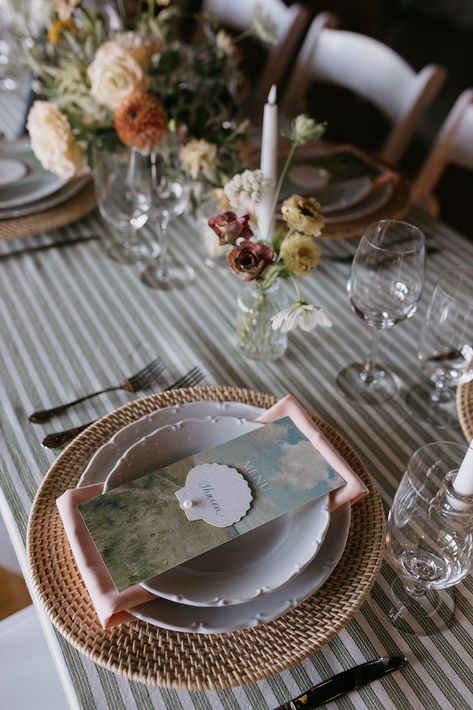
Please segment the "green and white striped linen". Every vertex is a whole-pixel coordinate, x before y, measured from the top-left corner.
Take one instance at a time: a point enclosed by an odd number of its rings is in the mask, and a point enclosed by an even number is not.
[[[199,363],[206,371],[208,384],[238,385],[267,391],[278,396],[291,392],[308,408],[335,426],[359,453],[377,483],[385,503],[388,507],[410,454],[423,443],[444,438],[463,441],[459,429],[438,431],[408,415],[401,396],[390,402],[373,408],[352,405],[343,399],[335,385],[336,374],[344,365],[365,356],[372,331],[351,312],[345,292],[349,266],[323,259],[319,268],[303,283],[305,298],[326,308],[334,320],[333,329],[291,334],[289,352],[277,363],[256,363],[242,357],[233,345],[235,300],[242,283],[225,269],[204,266],[199,236],[192,218],[183,217],[170,226],[172,252],[186,258],[194,266],[198,279],[184,291],[152,291],[139,280],[139,267],[122,266],[106,258],[102,242],[93,242],[0,261],[1,336],[0,345],[1,486],[23,542],[31,500],[56,455],[39,444],[46,432],[78,424],[106,413],[133,397],[125,393],[105,394],[73,409],[68,414],[42,428],[28,423],[27,416],[31,411],[75,398],[78,394],[120,381],[159,354],[170,365],[169,381]],[[190,692],[159,689],[128,681],[93,664],[58,636],[65,672],[70,675],[79,708],[272,708],[329,675],[379,655],[402,652],[409,658],[409,667],[336,702],[338,708],[465,708],[473,706],[472,660],[473,586],[471,577],[458,587],[458,622],[449,632],[427,639],[401,637],[387,622],[388,592],[394,573],[386,563],[368,601],[337,638],[312,657],[267,681],[222,692]],[[400,376],[402,393],[421,378],[416,362],[417,336],[435,280],[445,268],[473,259],[473,244],[436,221],[414,210],[410,217],[442,251],[428,258],[428,280],[419,310],[413,318],[382,334],[379,358]],[[97,214],[60,231],[64,238],[105,231]],[[324,253],[348,253],[355,248],[352,240],[324,243]],[[0,245],[0,253],[53,238],[56,234]]]

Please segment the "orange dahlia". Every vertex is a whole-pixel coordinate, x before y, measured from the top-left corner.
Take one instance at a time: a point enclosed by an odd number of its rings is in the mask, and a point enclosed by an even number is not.
[[[120,140],[126,145],[140,150],[152,148],[159,143],[163,134],[167,129],[168,120],[166,112],[160,101],[148,94],[134,93],[122,101],[115,113],[114,118],[115,127]]]

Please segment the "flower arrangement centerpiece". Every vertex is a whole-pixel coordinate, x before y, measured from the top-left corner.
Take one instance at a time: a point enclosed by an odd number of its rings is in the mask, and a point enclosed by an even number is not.
[[[240,104],[238,93],[241,77],[237,44],[242,37],[252,33],[264,34],[268,42],[273,38],[264,13],[258,6],[251,29],[234,39],[220,28],[210,16],[195,16],[202,25],[201,39],[190,46],[178,39],[177,28],[183,13],[178,8],[170,6],[170,0],[153,0],[137,4],[145,10],[139,13],[132,31],[126,30],[125,17],[121,23],[115,18],[113,31],[106,12],[89,10],[82,0],[53,0],[56,18],[50,28],[46,45],[31,49],[30,61],[39,86],[37,91],[45,100],[35,102],[29,114],[28,125],[33,151],[47,169],[68,178],[80,172],[91,159],[91,147],[99,141],[126,145],[141,151],[152,150],[159,141],[165,128],[180,138],[182,167],[188,178],[199,186],[198,194],[222,185],[235,170],[239,157],[239,143],[245,134],[247,123],[239,118]]]
[[[275,359],[283,354],[287,346],[287,333],[296,327],[309,331],[317,326],[331,327],[331,320],[320,307],[308,303],[302,297],[296,277],[306,277],[320,262],[320,251],[316,241],[322,234],[324,224],[320,205],[314,197],[305,197],[294,194],[283,201],[280,210],[280,225],[274,229],[273,224],[283,183],[296,149],[321,137],[325,126],[303,114],[293,120],[286,137],[290,142],[288,154],[276,185],[271,189],[271,179],[267,178],[262,170],[247,170],[235,176],[223,187],[227,210],[209,219],[209,227],[216,233],[220,244],[228,247],[227,261],[231,270],[243,278],[248,287],[239,297],[236,336],[239,347],[248,357],[255,359]],[[279,279],[290,280],[295,288],[295,301],[289,306],[284,292],[279,287]],[[261,212],[268,187],[271,197],[269,216]]]

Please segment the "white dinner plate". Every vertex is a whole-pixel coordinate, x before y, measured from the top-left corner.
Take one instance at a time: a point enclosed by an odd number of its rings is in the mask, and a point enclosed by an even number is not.
[[[364,217],[376,211],[385,205],[391,198],[394,188],[394,184],[389,182],[373,190],[367,197],[357,204],[338,211],[333,211],[323,215],[326,224],[335,224],[350,221]]]
[[[284,184],[281,196],[282,201],[293,194],[299,194],[306,197],[313,196],[321,203],[323,215],[346,209],[363,201],[372,191],[372,179],[368,176],[361,176],[343,180],[338,180],[332,177],[329,172],[322,168],[318,169],[310,164],[302,164],[298,163],[290,170]],[[317,177],[321,175],[326,175],[325,185],[321,178],[318,185]],[[302,176],[307,173],[307,181],[303,184]],[[313,178],[309,178],[311,168],[314,172]]]
[[[32,152],[29,141],[21,139],[10,141],[1,141],[0,146],[0,157],[21,162],[26,167],[25,175],[22,179],[12,184],[4,186],[0,189],[0,210],[19,206],[39,200],[56,192],[69,181],[65,178],[61,178],[43,168]]]
[[[297,575],[317,553],[326,533],[330,519],[328,494],[326,495],[239,538],[142,583],[143,588],[157,595],[173,601],[200,606],[222,606],[242,603],[272,591]],[[188,419],[162,427],[135,443],[120,459],[107,478],[104,492],[129,482],[152,471],[260,428],[262,424],[234,417],[222,416],[203,419]]]
[[[29,202],[16,207],[0,210],[0,220],[5,219],[11,219],[38,213],[43,212],[59,205],[70,199],[86,186],[88,181],[87,177],[73,179],[61,188],[52,194],[39,200],[33,202]]]
[[[265,410],[248,404],[236,402],[220,402],[205,400],[175,405],[159,409],[129,424],[121,429],[95,453],[79,480],[78,487],[98,483],[103,483],[120,458],[131,446],[152,432],[163,426],[175,423],[180,420],[188,418],[200,418],[220,416],[231,416],[251,420],[255,419]]]
[[[260,625],[272,621],[296,606],[322,586],[329,577],[342,557],[349,531],[351,510],[350,504],[346,503],[332,514],[327,534],[318,554],[303,571],[285,585],[270,593],[246,603],[225,607],[199,607],[177,603],[164,599],[157,599],[128,610],[134,617],[159,627],[173,631],[195,633],[223,633]]]

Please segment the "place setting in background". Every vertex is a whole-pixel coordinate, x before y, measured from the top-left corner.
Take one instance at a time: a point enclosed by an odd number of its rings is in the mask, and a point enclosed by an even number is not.
[[[35,156],[27,139],[20,139],[0,141],[0,229],[10,237],[31,235],[35,231],[42,231],[58,227],[69,222],[71,215],[77,218],[83,216],[96,205],[83,191],[90,183],[90,178],[86,175],[71,177],[59,176],[44,167]],[[39,229],[31,228],[31,218],[22,223],[23,218],[39,215],[38,221]],[[58,210],[62,205],[63,213],[61,220]],[[22,228],[22,224],[27,225],[26,231]],[[81,197],[81,203],[77,202]],[[67,204],[67,209],[63,206]]]
[[[320,202],[326,226],[325,237],[358,235],[367,224],[379,218],[380,212],[387,218],[394,217],[399,218],[406,212],[409,205],[409,189],[404,177],[375,158],[350,145],[331,145],[322,143],[312,148],[306,148],[300,156],[296,158],[286,177],[281,196],[283,199],[293,191],[305,196],[313,196]]]

